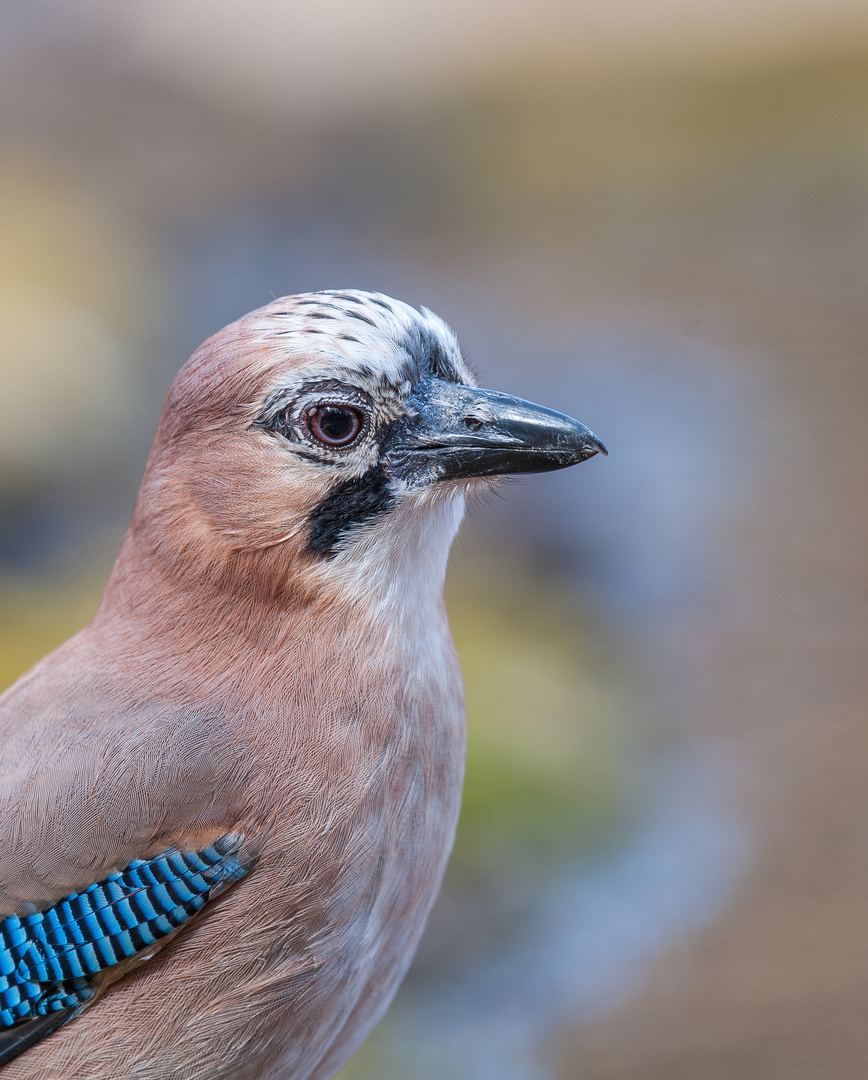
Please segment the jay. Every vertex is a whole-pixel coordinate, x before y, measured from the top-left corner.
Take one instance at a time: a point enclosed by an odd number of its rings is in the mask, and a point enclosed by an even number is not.
[[[90,625],[35,666],[0,697],[0,1060],[4,1080],[254,1080],[327,1080],[342,1066],[386,1008],[412,957],[444,870],[458,814],[463,762],[463,687],[441,596],[447,557],[469,489],[502,474],[558,469],[606,451],[590,430],[563,414],[477,387],[451,330],[434,314],[371,292],[327,291],[278,299],[215,334],[183,367],[168,393],[128,531],[96,615]]]

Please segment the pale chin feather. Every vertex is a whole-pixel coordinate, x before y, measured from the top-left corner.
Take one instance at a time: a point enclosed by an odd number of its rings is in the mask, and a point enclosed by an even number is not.
[[[401,493],[396,505],[387,515],[368,526],[362,526],[350,541],[331,559],[320,562],[311,569],[322,585],[352,595],[376,619],[408,618],[414,613],[424,616],[441,598],[449,552],[465,513],[464,485],[443,484],[441,490],[429,488]]]

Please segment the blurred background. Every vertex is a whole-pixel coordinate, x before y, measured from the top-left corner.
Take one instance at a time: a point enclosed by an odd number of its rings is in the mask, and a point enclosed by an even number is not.
[[[609,445],[611,456],[568,471],[510,483],[473,513],[455,549],[447,597],[468,686],[470,741],[465,809],[447,881],[411,975],[382,1023],[341,1080],[853,1080],[868,1075],[868,619],[868,424],[868,2],[859,0],[377,0],[303,4],[295,0],[7,0],[0,10],[0,681],[4,685],[90,618],[124,530],[162,400],[173,374],[204,336],[276,295],[325,287],[378,289],[432,308],[454,325],[483,383],[579,416]]]

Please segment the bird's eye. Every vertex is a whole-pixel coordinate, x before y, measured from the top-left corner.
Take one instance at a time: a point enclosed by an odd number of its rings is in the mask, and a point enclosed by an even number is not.
[[[307,426],[311,436],[323,445],[330,447],[344,447],[355,441],[363,428],[363,414],[357,409],[347,405],[321,404],[309,408],[305,414]]]

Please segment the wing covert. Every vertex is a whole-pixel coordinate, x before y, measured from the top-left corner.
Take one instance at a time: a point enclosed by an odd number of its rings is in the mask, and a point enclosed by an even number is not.
[[[245,847],[243,834],[227,834],[199,851],[183,852],[171,848],[148,860],[134,860],[124,870],[65,897],[43,912],[9,916],[0,923],[0,1066],[67,1021],[97,993],[103,973],[125,961],[132,961],[181,927],[215,897],[246,874],[257,859],[253,847]],[[32,1022],[56,1012],[65,1014],[54,1024],[37,1025]],[[14,1041],[15,1027],[21,1024],[21,1039]]]

